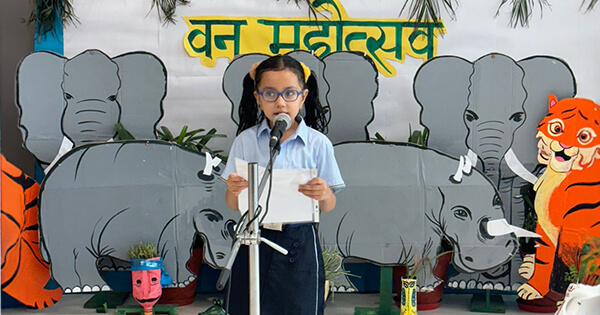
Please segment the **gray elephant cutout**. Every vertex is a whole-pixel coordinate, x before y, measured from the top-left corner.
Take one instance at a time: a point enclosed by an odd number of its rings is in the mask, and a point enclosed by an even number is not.
[[[187,269],[187,262],[190,257],[194,238],[198,232],[205,242],[204,253],[205,261],[215,269],[225,265],[233,239],[233,227],[239,218],[239,213],[229,210],[225,203],[226,184],[218,178],[224,167],[223,162],[215,167],[211,175],[204,175],[203,171],[207,160],[205,156],[166,142],[156,141],[117,141],[98,144],[90,144],[77,147],[61,157],[60,161],[47,175],[41,184],[39,209],[42,255],[50,264],[52,276],[66,293],[110,290],[110,284],[106,282],[104,276],[107,272],[124,270],[130,267],[127,251],[131,245],[140,242],[151,242],[156,244],[163,259],[166,270],[174,280],[173,286],[184,287],[196,276]]]
[[[334,143],[352,140],[369,140],[367,126],[374,119],[373,108],[373,100],[377,96],[378,86],[378,73],[374,64],[370,58],[361,53],[349,52],[338,52],[330,54],[322,60],[307,51],[294,51],[287,54],[307,65],[316,75],[320,102],[328,110],[329,120],[326,135]],[[242,83],[244,78],[253,64],[267,59],[269,55],[257,54],[240,55],[232,61],[225,71],[223,77],[223,91],[232,104],[231,118],[235,123],[239,124],[238,106],[242,96]]]
[[[383,266],[413,265],[416,257],[433,257],[442,251],[442,241],[447,240],[453,249],[452,260],[461,272],[472,273],[492,269],[510,260],[517,250],[516,238],[512,233],[494,236],[487,233],[487,223],[504,218],[499,192],[491,181],[481,171],[473,169],[459,180],[454,179],[459,163],[458,159],[436,150],[405,143],[377,142],[349,142],[334,145],[335,155],[347,187],[336,194],[337,202],[335,210],[322,214],[319,233],[324,246],[336,246],[344,258],[356,258]],[[425,267],[420,274],[418,282],[421,287],[431,289],[442,283]],[[342,280],[334,282],[344,291],[348,291],[350,284]]]
[[[492,181],[501,193],[507,219],[512,225],[523,226],[524,208],[521,189],[529,183],[514,172],[507,165],[507,156],[515,157],[528,172],[535,172],[537,164],[536,133],[537,124],[547,112],[548,93],[562,98],[573,97],[576,93],[575,77],[567,64],[558,58],[547,56],[534,56],[517,62],[504,54],[490,53],[473,62],[454,56],[438,56],[424,63],[416,73],[414,81],[414,96],[422,108],[421,123],[430,130],[428,146],[455,156],[465,155],[470,149],[478,155],[477,165]],[[499,288],[508,282],[515,287],[523,280],[518,274],[518,257],[511,268],[507,265],[494,272],[485,274],[482,281],[497,280]]]
[[[146,52],[131,52],[111,58],[99,50],[87,50],[70,59],[50,52],[36,52],[24,57],[17,70],[17,105],[20,110],[20,126],[25,147],[44,165],[49,164],[57,154],[65,136],[74,146],[95,142],[104,142],[116,136],[115,124],[120,121],[136,139],[156,139],[155,131],[156,125],[163,115],[162,102],[166,94],[166,68],[160,59],[154,55]]]

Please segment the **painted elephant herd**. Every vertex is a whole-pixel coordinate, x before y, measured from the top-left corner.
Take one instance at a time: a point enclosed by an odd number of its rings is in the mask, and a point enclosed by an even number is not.
[[[323,104],[327,104],[330,117],[328,135],[334,144],[335,154],[347,187],[338,193],[337,209],[321,216],[319,228],[323,246],[335,246],[343,256],[388,266],[413,264],[415,257],[433,256],[441,250],[442,240],[453,246],[453,264],[461,273],[448,281],[457,285],[471,281],[474,287],[514,290],[524,281],[518,276],[518,243],[514,234],[493,235],[487,232],[488,222],[506,220],[513,225],[523,226],[524,206],[519,190],[528,183],[507,166],[506,156],[516,156],[524,169],[534,173],[536,165],[536,126],[547,111],[547,95],[551,93],[563,98],[575,96],[575,79],[567,64],[559,59],[547,56],[535,56],[517,62],[505,55],[492,53],[473,62],[454,56],[436,57],[423,64],[414,78],[414,96],[422,108],[421,123],[431,131],[427,147],[403,143],[370,141],[367,126],[373,119],[373,103],[378,91],[377,71],[368,57],[350,52],[334,53],[322,59],[307,52],[291,52],[292,56],[307,64],[318,75]],[[58,159],[42,183],[39,197],[42,256],[50,263],[52,276],[65,292],[109,290],[101,271],[128,269],[126,251],[131,244],[142,241],[156,242],[176,287],[186,285],[194,276],[186,267],[195,234],[205,241],[204,260],[214,268],[223,267],[229,256],[239,214],[229,210],[224,201],[225,183],[218,179],[224,164],[212,168],[211,175],[205,175],[206,156],[155,139],[154,128],[162,116],[162,101],[166,92],[166,69],[157,57],[139,51],[111,58],[96,50],[90,50],[70,59],[47,53],[35,53],[25,58],[19,67],[17,85],[24,145],[45,165],[49,164],[60,150],[61,143],[67,138],[75,147]],[[254,54],[235,58],[223,74],[223,89],[235,112],[241,93],[241,80],[252,64],[267,57]],[[138,138],[150,140],[102,142],[115,137],[114,126],[118,121],[130,127]],[[420,286],[433,288],[442,282],[425,270],[420,276]],[[461,169],[461,156],[469,153],[475,165],[472,169]],[[150,84],[144,86],[137,81],[140,76]],[[351,287],[350,282],[342,282],[337,285]]]

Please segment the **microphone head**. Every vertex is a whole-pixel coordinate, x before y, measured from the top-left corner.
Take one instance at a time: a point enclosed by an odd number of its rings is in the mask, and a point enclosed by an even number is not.
[[[277,115],[276,115],[274,119],[274,123],[278,121],[281,121],[286,123],[285,131],[286,130],[288,130],[291,126],[292,124],[291,119],[289,115],[285,113],[281,113]]]

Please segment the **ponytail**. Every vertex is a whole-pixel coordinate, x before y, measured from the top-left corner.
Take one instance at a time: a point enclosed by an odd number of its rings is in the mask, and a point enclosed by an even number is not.
[[[239,135],[243,131],[257,124],[262,120],[264,116],[258,105],[254,96],[255,86],[255,81],[247,73],[243,80],[243,88],[242,95],[238,109],[239,121],[238,129],[236,134]]]
[[[305,88],[309,90],[309,92],[305,100],[304,107],[305,112],[304,119],[306,124],[314,129],[327,134],[327,126],[329,122],[330,114],[328,106],[323,107],[320,102],[319,97],[319,91],[316,78],[315,73],[311,71],[311,74],[306,81]]]

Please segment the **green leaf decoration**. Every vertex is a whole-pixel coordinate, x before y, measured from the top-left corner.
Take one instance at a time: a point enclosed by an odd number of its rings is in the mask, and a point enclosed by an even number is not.
[[[135,140],[135,137],[123,126],[121,122],[117,122],[119,123],[116,123],[115,127],[117,134],[118,138],[121,140]]]

